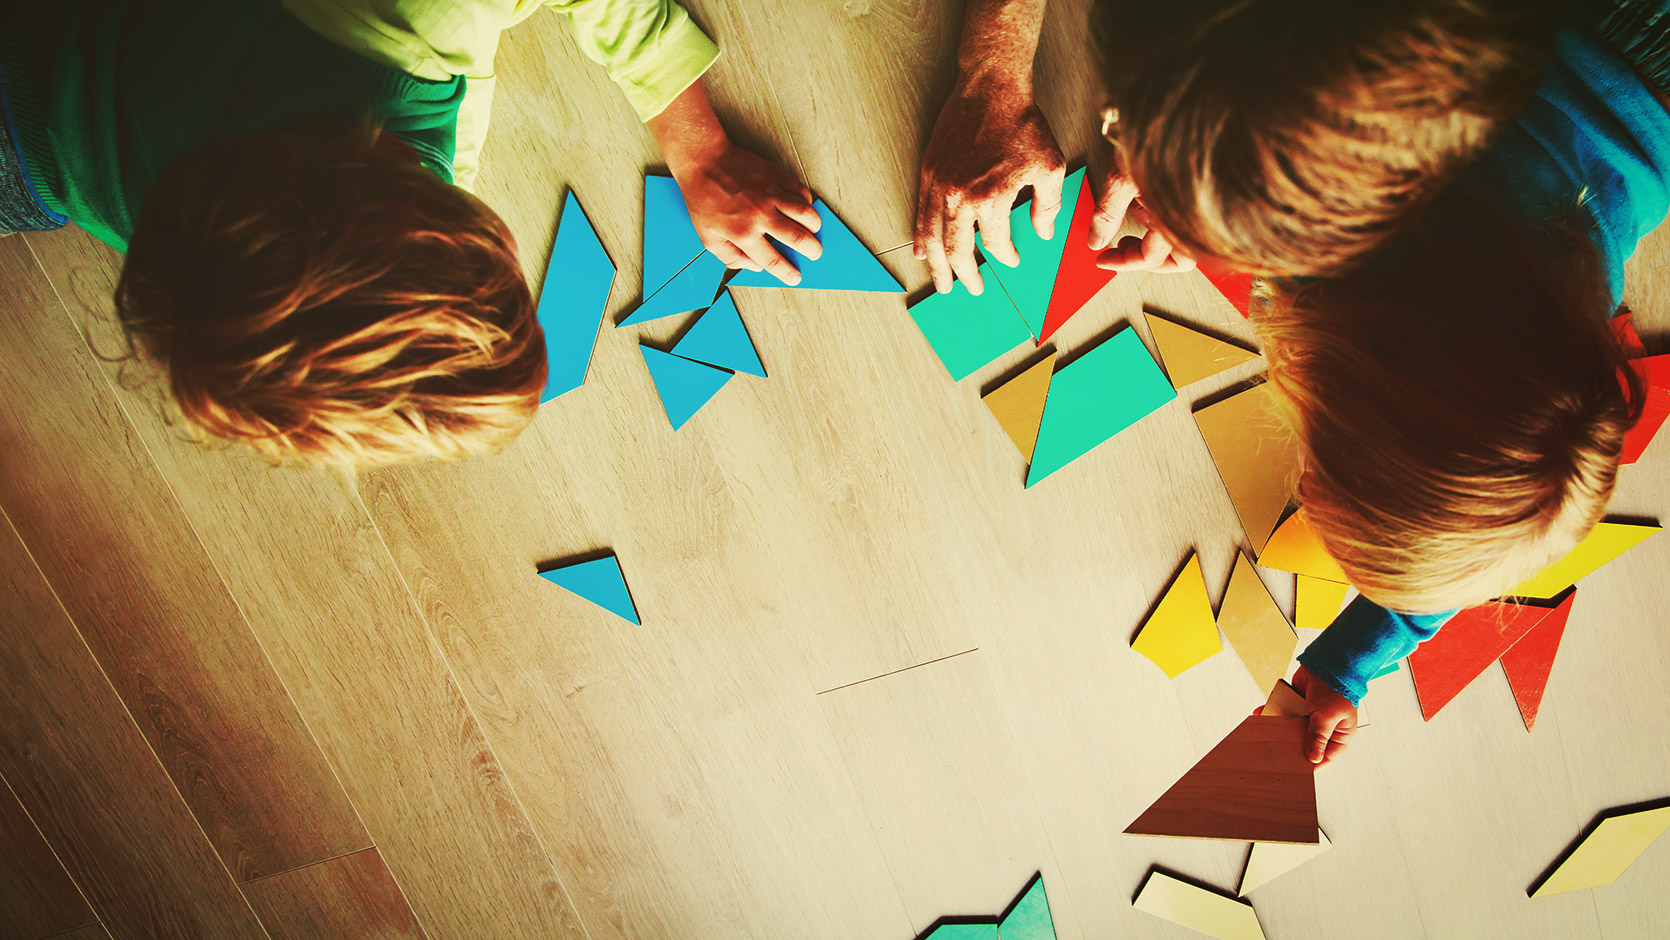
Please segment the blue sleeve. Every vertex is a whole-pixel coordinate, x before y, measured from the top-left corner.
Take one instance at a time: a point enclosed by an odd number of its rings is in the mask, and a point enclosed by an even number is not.
[[[1360,595],[1341,612],[1334,622],[1299,656],[1299,662],[1355,705],[1367,691],[1367,684],[1382,668],[1407,656],[1422,642],[1432,637],[1457,611],[1448,611],[1435,614],[1407,614],[1389,610]]]

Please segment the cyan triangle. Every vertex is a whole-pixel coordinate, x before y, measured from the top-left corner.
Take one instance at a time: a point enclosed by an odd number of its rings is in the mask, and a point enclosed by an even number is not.
[[[813,203],[823,221],[818,236],[824,251],[818,260],[810,260],[773,239],[771,243],[800,271],[802,279],[795,289],[889,292],[903,292],[903,288],[823,201]],[[743,270],[731,282],[731,286],[784,288],[788,286],[768,272]]]
[[[645,299],[629,316],[617,324],[616,328],[707,308],[712,304],[727,269],[715,256],[704,251],[659,290]]]
[[[616,272],[578,199],[570,195],[561,210],[557,235],[541,289],[536,316],[544,334],[548,365],[547,382],[540,399],[542,404],[584,384],[592,352]]]
[[[1034,877],[1011,909],[998,924],[999,940],[1057,940],[1042,878],[1038,875]]]
[[[1059,370],[1052,379],[1026,483],[1029,488],[1175,398],[1176,393],[1149,353],[1134,329],[1128,327]]]
[[[732,378],[733,373],[648,347],[640,345],[641,350],[669,420],[676,432],[721,388]]]
[[[704,248],[693,226],[684,200],[675,180],[670,177],[646,176],[645,181],[642,297],[648,298],[658,291],[702,252]]]
[[[1085,168],[1066,176],[1063,187],[1063,199],[1052,238],[1045,240],[1038,235],[1032,224],[1030,199],[1011,211],[1010,218],[1011,238],[1020,260],[1019,266],[1011,268],[994,259],[989,266],[997,280],[1021,314],[1035,338],[1041,336],[1049,304],[1067,241],[1070,225],[1081,191]],[[983,243],[977,235],[977,244],[989,260],[992,256],[984,251]]]
[[[641,624],[628,590],[616,556],[612,554],[602,558],[573,564],[551,570],[539,572],[541,577],[634,624]]]
[[[731,295],[727,291],[703,314],[673,348],[672,352],[677,356],[725,369],[765,377],[765,371]]]

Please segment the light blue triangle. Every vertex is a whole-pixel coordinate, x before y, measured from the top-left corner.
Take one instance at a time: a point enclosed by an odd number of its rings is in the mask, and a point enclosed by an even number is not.
[[[616,557],[612,554],[602,558],[573,564],[540,573],[541,577],[635,624],[641,624]]]
[[[548,366],[547,382],[540,398],[542,404],[583,385],[616,271],[596,235],[578,199],[570,194],[560,213],[558,231],[540,293],[536,316],[544,334]]]
[[[1174,389],[1146,350],[1135,330],[1128,327],[1056,372],[1051,382],[1026,483],[1029,488],[1176,397]]]
[[[1064,181],[1062,206],[1057,216],[1053,237],[1047,241],[1038,235],[1031,221],[1032,199],[1011,210],[1010,219],[1011,240],[1021,261],[1012,269],[995,260],[989,265],[1001,287],[1009,296],[1036,338],[1041,335],[1054,286],[1066,245],[1070,223],[1081,191],[1085,168],[1068,175]],[[984,255],[983,241],[977,236],[977,245]]]
[[[818,260],[810,260],[773,239],[772,244],[801,272],[802,280],[793,289],[887,292],[903,292],[903,288],[824,202],[813,203],[823,221],[818,236],[824,251]],[[731,282],[731,286],[750,287],[789,287],[768,272],[743,270]]]
[[[675,431],[680,428],[733,377],[733,373],[642,345],[641,350],[669,420]]]
[[[970,293],[959,279],[947,294],[931,293],[909,308],[909,312],[955,382],[984,366],[1032,337],[1026,325],[1002,290],[989,289],[977,296]],[[982,264],[980,268],[982,276],[989,276],[990,264]]]
[[[645,180],[642,296],[648,298],[658,291],[705,250],[690,219],[685,202],[675,180],[671,177],[646,176]]]
[[[672,352],[681,357],[721,368],[762,377],[766,374],[732,297],[727,291],[703,314],[673,348]]]
[[[715,256],[704,251],[657,292],[649,296],[626,318],[616,325],[620,327],[704,309],[712,304],[727,269]]]
[[[1000,940],[1057,940],[1043,882],[1041,876],[1033,879],[1010,911],[998,924],[998,933]]]

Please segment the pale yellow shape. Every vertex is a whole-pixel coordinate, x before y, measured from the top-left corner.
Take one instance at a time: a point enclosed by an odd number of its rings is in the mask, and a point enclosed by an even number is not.
[[[1604,819],[1565,861],[1530,896],[1539,897],[1610,884],[1623,874],[1670,825],[1670,806]]]
[[[1239,556],[1218,616],[1218,625],[1257,684],[1261,695],[1268,695],[1285,674],[1297,645],[1297,636],[1271,597],[1244,554]]]
[[[1132,643],[1132,649],[1150,659],[1171,678],[1219,652],[1222,648],[1198,558],[1192,554]]]
[[[1257,358],[1258,354],[1189,328],[1159,317],[1145,311],[1147,321],[1166,371],[1174,387],[1181,388]]]
[[[1286,680],[1278,680],[1267,701],[1259,714],[1265,717],[1308,717],[1308,708],[1305,700]]]
[[[1133,903],[1135,908],[1222,940],[1264,940],[1265,936],[1251,905],[1177,879],[1156,870],[1151,872]]]
[[[1287,428],[1277,391],[1268,381],[1196,412],[1195,418],[1255,553],[1262,553],[1292,493],[1298,466],[1298,442]]]
[[[1331,847],[1331,843],[1322,831],[1318,829],[1318,845],[1254,842],[1237,892],[1242,896],[1324,852]]]
[[[1552,597],[1659,531],[1660,527],[1655,525],[1636,525],[1602,522],[1566,556],[1522,583],[1511,593],[1519,597],[1544,599]]]
[[[985,395],[982,400],[1026,459],[1031,461],[1056,361],[1056,353],[1051,352],[1048,356],[1019,375]]]
[[[1296,626],[1302,629],[1325,630],[1339,614],[1349,588],[1347,584],[1301,575],[1296,580],[1295,610]]]
[[[1276,529],[1258,559],[1260,566],[1340,583],[1349,581],[1344,572],[1319,541],[1310,527],[1302,509],[1293,514]]]

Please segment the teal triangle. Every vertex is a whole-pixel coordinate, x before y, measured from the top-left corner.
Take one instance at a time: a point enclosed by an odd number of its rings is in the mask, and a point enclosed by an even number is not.
[[[681,357],[732,371],[765,377],[765,371],[731,296],[728,290],[703,314],[671,351]]]
[[[616,328],[707,308],[712,304],[727,269],[723,263],[710,253],[703,252],[659,290],[645,299],[629,316],[617,324]]]
[[[634,624],[641,624],[616,557],[611,554],[603,558],[572,564],[551,570],[539,572],[541,577]]]
[[[1057,940],[1043,882],[1040,874],[1034,877],[1011,909],[998,924],[999,940]]]
[[[1013,209],[1010,215],[1011,238],[1021,262],[1016,267],[1010,268],[995,260],[989,265],[1002,288],[1016,306],[1035,338],[1040,337],[1067,240],[1071,221],[1081,191],[1085,169],[1081,168],[1064,179],[1063,202],[1057,217],[1053,238],[1045,240],[1036,233],[1031,221],[1031,199]],[[977,245],[983,245],[977,237]]]
[[[542,404],[583,385],[616,270],[600,243],[578,199],[570,196],[565,203],[559,219],[559,228],[538,301],[536,317],[544,334],[548,366],[547,382],[540,398]]]
[[[712,396],[732,378],[733,373],[642,345],[641,350],[669,420],[675,431],[682,427]]]
[[[1174,389],[1149,354],[1134,329],[1128,327],[1059,370],[1052,379],[1026,484],[1031,487],[1176,397]]]
[[[1383,667],[1371,677],[1371,681],[1401,670],[1400,661],[1394,660]]]
[[[955,382],[981,368],[1031,337],[1026,326],[1002,290],[986,290],[980,296],[972,295],[959,279],[954,282],[951,291],[945,294],[931,293],[909,308],[909,312]],[[990,264],[979,267],[983,276],[989,275]]]
[[[691,222],[685,202],[675,180],[670,177],[646,176],[645,180],[642,296],[648,298],[659,290],[703,252],[704,248]]]
[[[823,247],[823,254],[814,262],[773,239],[772,243],[800,272],[803,280],[794,289],[888,292],[903,292],[902,286],[829,208],[820,200],[814,203],[823,223],[817,235]],[[732,287],[788,287],[773,275],[764,271],[743,270],[731,282]]]

